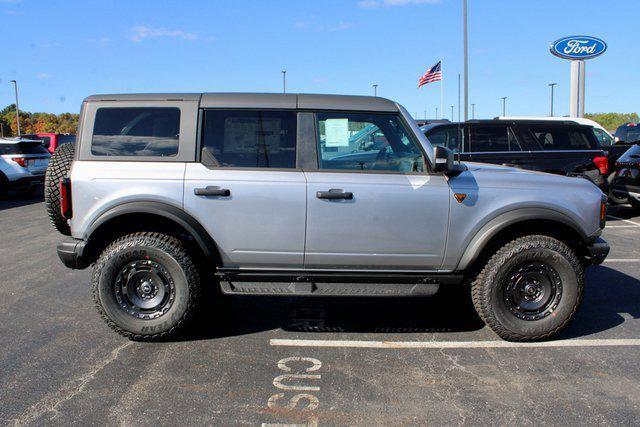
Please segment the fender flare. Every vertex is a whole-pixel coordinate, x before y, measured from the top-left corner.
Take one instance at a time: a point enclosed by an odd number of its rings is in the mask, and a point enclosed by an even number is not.
[[[458,263],[456,270],[464,270],[470,266],[477,258],[490,240],[503,230],[512,225],[529,220],[547,220],[557,222],[565,225],[571,229],[581,237],[583,241],[587,241],[588,237],[577,223],[569,216],[559,211],[547,208],[522,208],[503,213],[489,221],[477,231],[469,243]]]
[[[214,241],[203,226],[194,218],[182,209],[172,205],[160,202],[149,202],[127,202],[113,207],[103,213],[94,220],[84,234],[84,240],[88,241],[90,238],[100,227],[117,218],[129,214],[150,214],[159,216],[174,222],[182,227],[189,233],[200,248],[207,259],[218,259],[219,253],[216,245]]]

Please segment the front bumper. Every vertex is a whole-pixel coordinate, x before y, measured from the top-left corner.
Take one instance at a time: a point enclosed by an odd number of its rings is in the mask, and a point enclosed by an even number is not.
[[[590,242],[587,248],[589,255],[589,260],[592,264],[596,265],[600,264],[604,261],[608,254],[610,250],[610,246],[606,241],[599,237]]]
[[[73,269],[83,269],[87,267],[88,263],[84,254],[86,242],[83,240],[74,239],[61,242],[57,245],[57,253],[59,258],[66,267]]]

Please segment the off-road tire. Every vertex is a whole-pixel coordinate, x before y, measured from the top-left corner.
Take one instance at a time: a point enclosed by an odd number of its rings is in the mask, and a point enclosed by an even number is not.
[[[60,190],[59,185],[60,179],[66,177],[71,167],[71,164],[74,158],[75,148],[74,144],[69,143],[58,146],[51,158],[45,175],[44,194],[46,209],[50,220],[54,227],[63,235],[70,235],[71,233],[69,225],[66,219],[62,216],[60,204]]]
[[[618,205],[627,203],[627,198],[618,196],[611,190],[613,182],[615,178],[615,174],[613,172],[607,179],[610,190],[609,189],[608,199],[609,203],[613,205]]]
[[[640,210],[640,201],[637,200],[631,197],[629,197],[628,201],[629,203],[634,209],[639,210]]]
[[[127,338],[137,341],[156,341],[174,337],[187,325],[200,306],[201,281],[199,270],[186,246],[178,238],[155,232],[138,232],[121,237],[109,245],[100,255],[94,266],[92,278],[93,298],[98,311],[109,327]],[[147,260],[161,265],[169,275],[175,288],[174,300],[168,311],[156,318],[146,319],[135,317],[123,309],[116,297],[116,285],[118,274],[129,264],[138,260]]]
[[[553,238],[542,235],[531,235],[516,239],[506,244],[493,255],[471,284],[471,294],[474,306],[480,318],[496,333],[502,338],[509,341],[537,341],[549,339],[556,335],[566,327],[574,316],[582,302],[584,291],[584,273],[582,265],[573,250],[563,243]],[[554,270],[561,281],[561,292],[555,308],[544,317],[534,320],[526,320],[516,316],[505,299],[505,290],[514,270],[532,263],[548,266]]]

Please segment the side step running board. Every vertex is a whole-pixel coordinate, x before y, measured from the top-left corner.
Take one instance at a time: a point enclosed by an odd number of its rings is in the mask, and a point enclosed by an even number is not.
[[[360,274],[348,272],[317,273],[307,272],[291,273],[267,271],[259,272],[254,271],[250,272],[227,269],[221,270],[216,275],[220,281],[222,291],[226,294],[307,296],[359,296],[368,297],[375,296],[382,297],[405,296],[431,296],[436,293],[441,285],[460,283],[462,279],[462,275],[450,274],[437,274],[427,275],[396,273],[370,273]]]
[[[415,284],[405,283],[332,283],[310,282],[228,282],[221,282],[222,291],[226,294],[271,295],[310,296],[362,296],[366,297],[377,296],[383,297],[400,296],[431,296],[437,293],[440,284],[434,283],[419,283]]]

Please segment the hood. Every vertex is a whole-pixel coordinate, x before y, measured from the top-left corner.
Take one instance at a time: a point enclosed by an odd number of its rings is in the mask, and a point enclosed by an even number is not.
[[[510,189],[551,191],[556,187],[560,186],[564,188],[572,187],[578,189],[596,190],[600,193],[600,189],[587,178],[579,177],[571,177],[535,171],[526,170],[518,168],[491,164],[468,162],[464,162],[467,170],[458,176],[458,185],[463,185],[472,187],[499,188]]]

